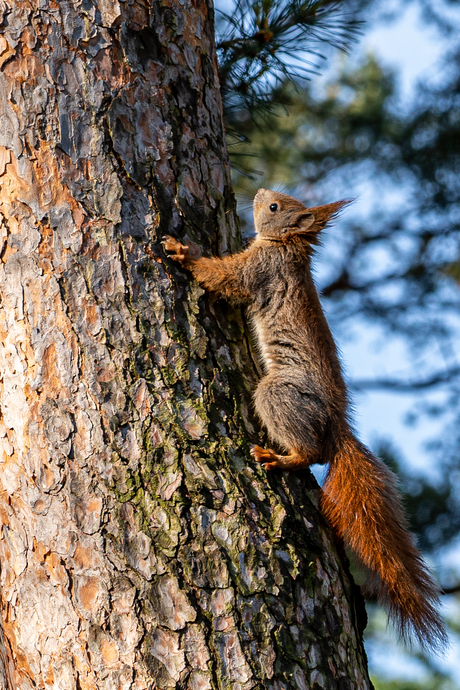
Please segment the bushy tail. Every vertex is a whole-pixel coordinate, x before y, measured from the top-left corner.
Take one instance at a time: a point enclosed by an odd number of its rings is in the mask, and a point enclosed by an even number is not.
[[[447,637],[442,620],[437,609],[439,603],[438,588],[432,579],[409,531],[395,477],[391,471],[350,433],[345,433],[337,444],[337,451],[330,464],[329,471],[323,490],[322,507],[327,520],[335,531],[371,571],[370,591],[385,605],[402,638],[408,643],[413,632],[424,648],[438,649],[447,646]]]

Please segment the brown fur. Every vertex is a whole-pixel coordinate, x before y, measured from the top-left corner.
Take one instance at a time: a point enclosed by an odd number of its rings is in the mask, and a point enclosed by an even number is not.
[[[323,511],[333,529],[357,554],[372,573],[369,590],[388,606],[390,615],[406,640],[413,631],[423,646],[438,647],[446,644],[446,634],[436,607],[439,603],[437,587],[431,578],[408,530],[394,475],[355,438],[348,421],[348,400],[335,345],[321,307],[311,274],[310,261],[313,245],[318,243],[318,234],[349,202],[343,201],[308,209],[300,202],[286,195],[261,189],[254,199],[255,240],[246,251],[226,258],[198,258],[192,247],[185,247],[171,237],[165,238],[165,248],[192,273],[204,287],[230,300],[248,304],[250,317],[265,373],[258,385],[254,397],[256,410],[271,437],[288,455],[281,455],[270,449],[253,448],[253,456],[268,469],[298,469],[320,461],[330,464],[322,498]]]

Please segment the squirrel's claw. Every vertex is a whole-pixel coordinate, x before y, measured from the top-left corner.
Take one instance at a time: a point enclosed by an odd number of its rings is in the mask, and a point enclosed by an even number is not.
[[[271,449],[265,449],[259,446],[255,445],[251,450],[251,454],[255,460],[263,465],[266,470],[274,469],[279,466],[277,454]]]
[[[169,253],[170,258],[181,263],[185,262],[187,260],[189,252],[189,247],[181,244],[180,242],[171,236],[167,235],[163,237],[162,242],[165,251]]]
[[[267,471],[276,469],[287,470],[296,470],[304,468],[311,464],[306,457],[293,450],[287,455],[279,455],[271,449],[264,449],[258,446],[254,446],[250,452],[256,461],[262,464]]]
[[[269,463],[263,463],[263,466],[266,471],[270,471],[275,469],[279,469],[281,467],[280,463],[276,462],[273,462]]]

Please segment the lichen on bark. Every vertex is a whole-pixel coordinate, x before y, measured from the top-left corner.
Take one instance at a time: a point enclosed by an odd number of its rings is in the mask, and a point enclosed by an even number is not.
[[[262,688],[370,688],[352,584],[317,510],[317,488],[309,473],[268,477],[249,460],[249,446],[260,433],[251,411],[251,391],[256,381],[242,312],[210,298],[163,255],[160,240],[165,232],[200,243],[205,251],[222,254],[239,249],[239,242],[224,139],[213,36],[212,8],[209,2],[74,0],[0,0],[0,75],[1,413],[0,573],[3,635],[0,639],[0,678],[5,688],[188,688],[192,690]]]

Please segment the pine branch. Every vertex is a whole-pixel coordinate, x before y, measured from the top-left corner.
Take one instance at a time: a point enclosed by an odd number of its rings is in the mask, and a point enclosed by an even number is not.
[[[273,105],[274,90],[281,81],[305,79],[318,72],[320,61],[326,58],[318,50],[319,45],[328,44],[345,51],[357,34],[360,23],[352,16],[346,17],[341,11],[341,2],[326,0],[236,0],[233,13],[229,14],[218,10],[218,36],[217,45],[224,110],[227,116],[236,110],[245,109],[253,118],[260,111]]]
[[[441,595],[446,595],[455,594],[459,592],[460,592],[460,584],[459,584],[449,587],[442,587],[441,590]]]
[[[355,389],[360,390],[377,390],[381,389],[392,390],[400,392],[410,392],[417,390],[430,388],[447,383],[456,377],[460,374],[460,366],[455,366],[436,373],[424,379],[404,381],[400,379],[364,379],[352,381],[350,385]]]

